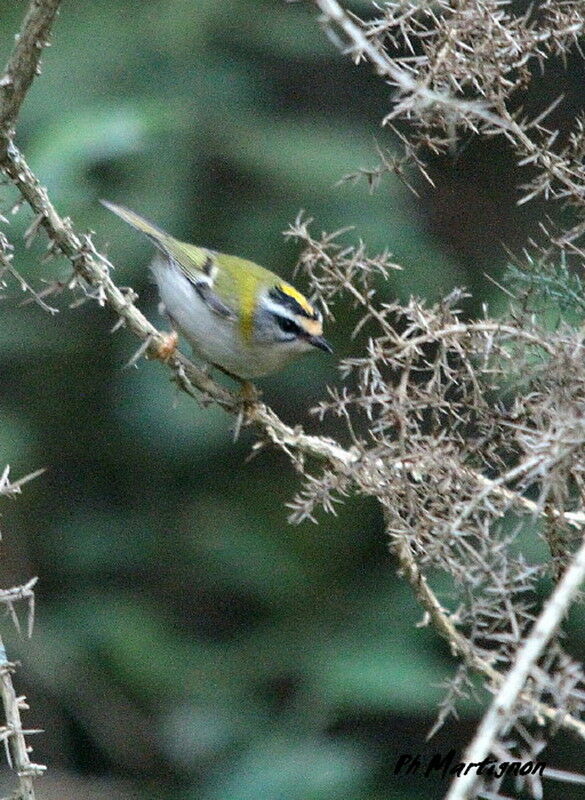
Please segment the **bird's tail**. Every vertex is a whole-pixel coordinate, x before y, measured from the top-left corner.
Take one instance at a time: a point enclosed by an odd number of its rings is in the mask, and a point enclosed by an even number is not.
[[[123,206],[115,204],[105,200],[100,200],[101,204],[136,229],[149,237],[157,247],[168,253],[168,246],[174,240],[171,236],[143,217],[129,209]]]

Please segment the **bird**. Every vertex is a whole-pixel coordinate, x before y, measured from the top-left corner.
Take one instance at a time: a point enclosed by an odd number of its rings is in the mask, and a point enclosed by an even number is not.
[[[254,379],[279,370],[301,355],[318,349],[331,354],[332,348],[323,335],[322,313],[299,291],[273,272],[249,260],[178,240],[132,210],[106,200],[100,200],[104,206],[134,228],[147,236],[157,250],[150,267],[157,284],[160,298],[173,329],[164,356],[168,357],[177,347],[179,332],[190,345],[195,355],[210,365],[245,384]]]

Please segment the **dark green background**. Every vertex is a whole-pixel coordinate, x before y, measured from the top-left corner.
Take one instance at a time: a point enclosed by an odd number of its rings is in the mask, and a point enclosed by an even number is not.
[[[321,516],[318,525],[287,526],[285,506],[300,485],[284,454],[266,451],[246,464],[254,437],[248,431],[232,444],[232,420],[216,408],[204,409],[175,392],[166,369],[141,361],[136,369],[122,370],[139,343],[124,331],[109,335],[114,316],[93,302],[71,309],[68,293],[54,300],[61,312],[53,318],[33,305],[18,307],[19,287],[12,280],[0,307],[0,465],[11,463],[15,477],[44,465],[48,469],[15,504],[3,503],[2,586],[39,575],[36,633],[31,643],[10,643],[23,662],[17,678],[32,703],[25,723],[47,729],[35,742],[36,758],[51,765],[39,796],[170,798],[177,800],[373,800],[440,797],[447,782],[392,776],[399,753],[459,749],[470,735],[479,706],[464,706],[460,722],[449,723],[431,745],[424,742],[443,692],[439,685],[456,667],[446,647],[429,629],[414,626],[422,614],[388,554],[379,511],[372,502],[351,498],[335,518]],[[500,276],[506,261],[504,244],[517,251],[535,229],[536,206],[517,208],[513,157],[498,143],[462,142],[457,154],[430,162],[437,189],[421,186],[419,199],[392,176],[372,195],[365,184],[335,186],[344,174],[376,163],[376,144],[394,149],[394,140],[378,123],[388,108],[390,87],[340,55],[318,27],[312,5],[263,0],[87,1],[64,4],[43,67],[23,110],[17,139],[62,214],[71,216],[78,230],[95,230],[95,243],[115,262],[115,280],[140,292],[139,305],[156,324],[163,325],[147,270],[150,245],[97,204],[100,196],[129,205],[185,239],[253,259],[290,278],[299,249],[280,235],[302,209],[315,218],[314,233],[354,225],[345,242],[365,240],[372,254],[388,247],[405,269],[379,290],[386,298],[416,294],[432,300],[462,284],[498,309],[504,302],[482,273]],[[359,351],[363,343],[350,340],[349,307],[340,302],[328,331],[337,358],[316,354],[260,383],[266,399],[287,422],[319,428],[307,412],[337,380],[336,359]],[[26,251],[20,238],[31,217],[22,209],[5,230],[17,246],[15,265],[33,284],[67,278],[70,266],[62,259],[43,262],[44,234]],[[26,4],[0,1],[0,53],[5,60]],[[536,105],[566,82],[568,112],[578,93],[580,74],[558,72],[525,102]],[[17,195],[4,186],[0,211],[5,214]],[[344,440],[344,433],[330,423],[324,428]]]

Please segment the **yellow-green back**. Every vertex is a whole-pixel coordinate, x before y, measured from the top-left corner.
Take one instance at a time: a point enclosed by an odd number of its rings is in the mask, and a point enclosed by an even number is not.
[[[177,240],[144,218],[129,209],[103,200],[102,204],[136,229],[148,236],[155,246],[174,261],[194,284],[204,282],[217,294],[223,304],[231,308],[238,315],[243,335],[249,339],[252,334],[255,309],[261,292],[277,287],[294,300],[310,315],[314,315],[314,310],[303,295],[289,284],[283,281],[274,273],[249,260],[221,253]]]

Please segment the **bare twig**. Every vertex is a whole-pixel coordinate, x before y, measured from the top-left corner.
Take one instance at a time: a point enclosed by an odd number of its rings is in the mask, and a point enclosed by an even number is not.
[[[0,495],[13,496],[20,493],[22,485],[34,479],[43,473],[46,470],[40,469],[35,471],[15,481],[10,481],[10,466],[7,465],[0,476]]]
[[[34,779],[44,773],[47,767],[32,762],[29,756],[31,750],[24,737],[40,731],[23,729],[20,712],[28,709],[25,697],[16,695],[12,679],[15,665],[8,661],[3,641],[0,636],[0,690],[6,724],[0,727],[0,740],[3,740],[8,764],[18,775],[18,790],[13,796],[14,800],[35,800]],[[20,632],[20,625],[14,604],[21,600],[27,601],[28,609],[27,636],[31,637],[34,620],[34,587],[37,581],[36,576],[22,585],[0,591],[0,604],[4,605],[18,632]],[[10,496],[19,492],[22,485],[44,471],[40,470],[12,483],[9,480],[9,468],[6,467],[0,479],[0,495]]]
[[[24,599],[28,601],[28,608],[26,632],[28,639],[32,636],[34,622],[35,602],[34,587],[38,581],[38,577],[32,577],[27,583],[20,586],[13,587],[7,590],[0,590],[0,604],[5,605],[15,627],[20,634],[21,632],[21,627],[14,605],[16,602]]]
[[[327,28],[334,26],[340,27],[348,40],[340,45],[357,62],[364,56],[373,66],[380,76],[389,78],[403,94],[422,105],[442,107],[459,116],[465,115],[504,129],[508,129],[508,122],[491,111],[484,103],[457,98],[446,92],[441,92],[430,89],[426,84],[416,80],[405,70],[392,61],[383,50],[370,41],[359,26],[349,15],[336,0],[313,0],[322,13],[321,23]]]
[[[435,629],[449,644],[453,655],[459,655],[475,671],[485,676],[494,687],[502,687],[506,678],[485,659],[479,656],[472,643],[458,630],[449,613],[444,609],[416,563],[416,559],[411,547],[405,537],[391,536],[391,548],[398,559],[401,573],[411,585],[417,598],[427,614]],[[557,710],[534,699],[529,692],[523,692],[520,697],[534,708],[536,714],[546,718],[549,722],[560,725],[585,741],[585,723],[569,715],[560,718]]]
[[[42,224],[53,242],[69,258],[77,273],[83,277],[88,284],[99,292],[98,299],[112,308],[128,328],[143,341],[147,341],[146,354],[156,358],[165,339],[163,334],[156,329],[113,281],[109,273],[109,263],[95,248],[89,236],[75,234],[69,220],[60,217],[50,200],[46,190],[39,182],[16,147],[11,143],[0,166],[11,179],[36,213],[42,215]],[[271,441],[301,450],[316,459],[329,461],[345,469],[357,459],[356,454],[342,449],[335,443],[322,437],[309,436],[300,429],[288,427],[264,404],[256,403],[247,411],[247,421],[256,424],[265,430]],[[241,399],[237,394],[230,392],[214,381],[180,352],[167,361],[180,387],[189,394],[196,389],[232,413],[238,413],[241,407]]]
[[[30,284],[26,280],[16,269],[13,265],[10,257],[0,249],[0,281],[6,271],[13,276],[20,285],[21,289],[31,296],[26,300],[32,300],[44,310],[51,314],[56,314],[59,310],[46,303],[40,293],[36,292]]]
[[[533,626],[528,637],[519,650],[513,665],[503,681],[480,725],[474,738],[465,752],[463,760],[468,763],[479,763],[490,754],[491,748],[496,738],[508,723],[510,713],[525,685],[530,673],[557,629],[571,602],[585,579],[585,539],[574,557],[572,562],[546,603],[542,612]],[[454,780],[445,800],[467,800],[471,795],[476,779],[472,771],[464,774]]]
[[[35,76],[39,74],[42,51],[48,44],[51,28],[58,11],[60,0],[32,0],[19,33],[16,38],[16,43],[9,60],[4,73],[0,78],[0,147],[0,153],[7,143],[7,137],[10,136],[26,94]]]
[[[511,607],[509,594],[525,590],[531,570],[520,564],[508,583],[499,580],[492,562],[469,541],[472,536],[493,553],[498,549],[487,534],[491,524],[512,508],[584,529],[584,511],[565,511],[567,496],[554,480],[545,486],[540,476],[566,462],[584,443],[582,417],[565,414],[556,429],[542,403],[531,406],[545,421],[538,427],[530,418],[506,417],[496,402],[490,405],[482,393],[473,359],[484,359],[483,376],[496,392],[500,365],[491,361],[494,350],[500,359],[513,359],[508,348],[525,349],[521,365],[543,360],[552,371],[559,362],[575,370],[563,376],[562,392],[582,367],[582,339],[546,338],[533,325],[490,321],[462,324],[448,302],[431,311],[412,301],[397,331],[389,321],[392,305],[375,306],[372,301],[375,289],[367,282],[368,269],[384,277],[391,266],[388,256],[365,260],[365,247],[331,250],[332,235],[319,241],[308,240],[310,252],[323,266],[321,283],[315,281],[323,302],[344,290],[365,313],[360,325],[370,321],[380,326],[379,338],[370,340],[367,358],[346,361],[345,370],[361,369],[361,408],[372,422],[375,409],[385,409],[370,428],[368,445],[358,439],[348,414],[349,394],[335,396],[333,406],[347,421],[354,447],[348,449],[323,436],[310,436],[285,424],[259,401],[246,407],[246,419],[299,464],[306,455],[326,463],[323,480],[313,479],[306,506],[310,517],[311,501],[332,509],[334,491],[341,495],[351,486],[378,498],[389,514],[394,482],[404,493],[404,519],[424,518],[421,547],[465,552],[491,581],[507,612]],[[12,128],[39,62],[40,47],[46,42],[57,3],[33,0],[1,86],[0,101],[0,167],[35,212],[31,235],[42,225],[48,234],[52,248],[69,258],[84,294],[111,308],[118,317],[115,327],[126,326],[143,342],[136,356],[157,357],[165,338],[134,305],[135,294],[114,284],[108,260],[96,250],[90,236],[77,233],[68,219],[61,217],[13,141]],[[315,0],[327,30],[339,29],[344,38],[343,47],[357,61],[364,57],[397,89],[395,108],[385,121],[399,114],[410,119],[419,116],[423,133],[437,123],[433,112],[442,109],[447,130],[462,123],[469,130],[504,134],[526,162],[546,169],[549,182],[538,183],[528,195],[549,192],[552,178],[578,203],[580,184],[575,172],[575,158],[564,159],[530,138],[528,130],[543,136],[542,115],[530,125],[521,122],[492,94],[479,101],[464,99],[456,78],[442,85],[436,78],[448,61],[449,45],[445,42],[425,75],[403,61],[392,59],[380,42],[334,0]],[[559,600],[557,592],[581,563],[578,553],[523,646],[519,645],[528,616],[513,607],[507,618],[511,630],[482,627],[507,646],[489,653],[459,631],[455,617],[442,608],[423,573],[427,552],[420,556],[406,534],[392,534],[401,569],[431,621],[462,661],[484,676],[500,699],[498,722],[477,738],[474,751],[489,749],[500,728],[499,713],[508,713],[519,698],[539,721],[545,719],[585,738],[585,724],[566,712],[576,705],[547,706],[537,699],[537,690],[525,688],[526,679],[574,594],[577,574]],[[166,362],[180,388],[196,398],[199,392],[233,414],[242,414],[240,396],[223,388],[179,353]],[[436,414],[450,415],[455,428],[445,455],[443,432],[434,439],[422,432]],[[503,471],[508,452],[501,430],[517,430],[512,456],[518,465]],[[464,402],[477,399],[476,417],[465,416],[463,401],[451,401],[462,393]],[[469,433],[490,443],[481,453],[477,442],[463,451]],[[493,665],[515,657],[507,677]],[[537,502],[524,496],[531,485],[542,488]],[[476,609],[497,618],[498,603]],[[460,528],[444,537],[445,517]],[[397,389],[386,374],[392,371],[401,373]],[[466,563],[452,559],[456,578]],[[426,447],[407,449],[416,436]],[[426,493],[414,490],[428,479],[430,488]],[[304,237],[307,228],[298,222],[295,230]],[[440,507],[444,490],[447,513]]]
[[[460,54],[473,52],[474,47],[464,39],[473,28],[475,9],[463,7],[443,11],[446,17],[452,12],[453,22],[444,21],[440,12],[406,3],[402,17],[399,3],[389,14],[396,14],[386,24],[384,19],[366,25],[345,10],[337,0],[313,0],[322,13],[321,22],[327,31],[340,30],[344,37],[330,36],[339,48],[356,62],[366,59],[379,75],[397,87],[394,106],[382,122],[386,124],[399,117],[423,124],[421,142],[430,149],[443,147],[444,143],[436,133],[437,119],[428,113],[439,108],[443,114],[439,126],[445,129],[448,142],[453,143],[455,124],[463,124],[474,133],[479,132],[475,121],[486,123],[483,132],[487,135],[503,134],[514,148],[520,165],[540,168],[541,172],[526,186],[520,204],[539,196],[572,202],[583,211],[585,202],[583,176],[579,166],[582,162],[583,123],[578,120],[570,145],[557,152],[552,148],[558,133],[545,129],[543,122],[564,97],[557,98],[531,122],[518,118],[518,113],[511,111],[503,100],[517,85],[504,71],[478,79],[469,73],[461,80],[481,95],[481,99],[466,99],[461,85],[449,70],[449,66],[464,70],[466,62]],[[530,58],[543,59],[543,47],[550,47],[553,52],[564,52],[559,42],[576,43],[577,47],[585,25],[582,6],[567,4],[566,17],[559,22],[559,29],[534,30],[529,11],[524,18],[507,19],[511,28],[508,32],[495,3],[490,18],[490,2],[483,9],[510,49],[509,71],[522,72]],[[395,44],[397,38],[408,49],[412,49],[411,38],[420,38],[428,55],[418,57],[416,69],[407,69],[405,58],[391,58],[383,45],[384,31]],[[425,25],[409,25],[419,12],[424,15],[426,11],[435,27],[433,49],[425,40]],[[584,233],[581,221],[567,236],[558,237],[556,244],[560,247]],[[469,63],[470,71],[489,72],[487,55],[483,62]],[[477,45],[482,45],[482,35],[489,38],[490,32],[476,33]],[[497,61],[502,52],[495,43],[492,61]],[[413,153],[414,149],[409,143],[406,151]],[[555,12],[562,16],[563,11],[559,6]],[[523,52],[522,34],[526,39]]]
[[[31,748],[27,744],[25,735],[37,732],[23,729],[20,712],[28,709],[25,697],[16,695],[12,679],[14,665],[7,660],[4,645],[0,637],[0,687],[6,722],[6,726],[0,729],[0,738],[4,739],[6,747],[6,753],[11,767],[17,773],[19,786],[15,800],[35,800],[34,779],[42,775],[47,768],[43,765],[34,763],[30,760],[29,753]]]

